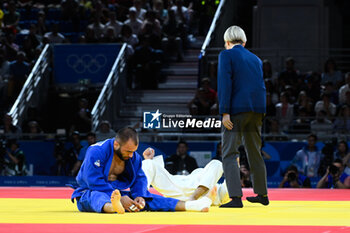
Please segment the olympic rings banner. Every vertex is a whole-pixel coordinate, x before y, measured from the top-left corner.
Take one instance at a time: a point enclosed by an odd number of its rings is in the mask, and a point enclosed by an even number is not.
[[[54,72],[56,84],[77,84],[81,80],[89,80],[90,84],[104,83],[116,59],[121,47],[121,44],[104,44],[84,45],[86,44],[78,45],[67,45],[54,45],[53,55],[54,59]]]

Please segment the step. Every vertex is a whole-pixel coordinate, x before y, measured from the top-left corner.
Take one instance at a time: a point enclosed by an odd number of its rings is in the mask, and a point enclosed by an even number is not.
[[[196,81],[198,80],[198,76],[197,75],[183,76],[178,76],[170,75],[166,77],[166,81],[170,81],[170,80],[174,81],[178,80],[176,81],[181,81],[185,82],[190,81]]]
[[[158,85],[158,89],[188,89],[193,90],[197,89],[197,80],[193,81],[186,81],[170,80],[166,80],[168,81],[164,83],[161,83]]]
[[[188,62],[174,62],[169,64],[168,66],[171,67],[191,67],[195,68],[193,67],[198,67],[198,61],[196,62],[190,61]]]
[[[184,67],[180,67],[182,68],[165,68],[161,70],[162,73],[166,75],[178,75],[185,76],[198,75],[198,67],[192,68]]]
[[[126,98],[126,102],[129,103],[155,103],[153,104],[162,103],[170,103],[187,104],[194,96],[194,91],[191,92],[178,94],[179,93],[171,93],[163,92],[159,93],[156,91],[152,92],[154,93],[140,94],[132,94],[127,96]]]
[[[145,95],[152,94],[156,92],[158,94],[173,94],[178,95],[189,94],[193,94],[194,92],[195,91],[186,89],[170,90],[165,90],[160,89],[156,90],[129,90],[128,95]]]

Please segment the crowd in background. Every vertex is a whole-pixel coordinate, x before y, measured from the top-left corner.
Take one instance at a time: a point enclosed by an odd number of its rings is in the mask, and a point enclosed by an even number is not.
[[[340,135],[346,135],[350,133],[350,72],[344,73],[338,69],[335,60],[329,59],[325,62],[323,71],[308,72],[304,73],[298,71],[296,62],[291,56],[285,60],[285,69],[280,72],[275,72],[272,67],[271,63],[267,60],[263,60],[263,72],[266,88],[266,117],[264,123],[263,131],[266,140],[275,141],[288,140],[287,135],[306,134],[312,133],[319,136]],[[201,85],[197,90],[195,95],[188,105],[189,112],[194,115],[214,115],[218,113],[217,102],[217,94],[210,86],[210,79],[205,77],[201,81]]]
[[[129,59],[129,87],[155,89],[161,78],[160,70],[166,59],[183,60],[183,53],[191,37],[191,33],[204,36],[215,9],[215,1],[204,1],[168,0],[136,0],[132,1],[112,0],[81,0],[23,1],[0,1],[0,110],[2,118],[0,130],[1,134],[11,134],[15,136],[5,141],[1,140],[1,153],[0,160],[1,166],[6,165],[6,175],[26,175],[25,156],[16,140],[24,133],[28,139],[35,138],[43,132],[40,122],[40,117],[35,109],[29,109],[27,119],[21,127],[13,125],[11,116],[6,113],[18,95],[35,62],[46,43],[111,43],[126,42]],[[322,72],[300,73],[297,68],[297,62],[292,58],[287,58],[284,71],[276,73],[268,60],[263,61],[263,70],[267,93],[267,111],[264,132],[269,140],[288,140],[282,135],[295,134],[308,134],[313,133],[319,136],[335,133],[348,134],[350,130],[350,73],[343,73],[338,69],[335,61],[331,59],[326,61]],[[310,187],[309,177],[322,177],[316,187],[338,188],[342,186],[349,175],[349,152],[347,143],[341,141],[336,145],[327,145],[320,151],[314,145],[318,136],[308,136],[308,146],[299,150],[285,174],[279,187]],[[68,133],[70,142],[66,144],[60,137],[56,138],[55,154],[56,164],[52,169],[52,175],[75,175],[84,158],[87,146],[106,138],[115,136],[115,132],[108,121],[102,121],[97,132],[91,132],[91,115],[87,100],[83,98],[77,102],[77,111]],[[210,87],[210,79],[203,78],[193,99],[188,104],[189,112],[194,115],[217,115],[217,92]],[[178,167],[166,167],[174,174],[187,174],[197,166],[196,161],[187,157],[188,144],[181,142],[175,154],[169,157],[168,162],[177,163]],[[249,165],[242,158],[241,167],[242,186],[250,188]],[[313,164],[305,164],[304,158],[308,158]],[[81,145],[81,138],[86,139],[87,144]],[[5,168],[0,168],[4,175]]]
[[[74,0],[24,1],[0,1],[0,114],[2,118],[10,109],[21,90],[31,70],[45,45],[53,43],[127,43],[129,87],[140,89],[155,89],[162,78],[160,70],[169,59],[182,61],[184,49],[193,35],[204,35],[207,31],[218,2],[210,0],[206,1],[186,0],[135,0],[131,1],[113,0]],[[91,123],[91,117],[86,102],[78,101],[79,109],[72,126],[66,126],[84,133],[89,131],[86,126]],[[36,109],[29,108],[27,115],[29,119],[22,125],[23,133],[42,132],[43,128],[40,121],[40,117]],[[4,133],[10,133],[6,128]]]

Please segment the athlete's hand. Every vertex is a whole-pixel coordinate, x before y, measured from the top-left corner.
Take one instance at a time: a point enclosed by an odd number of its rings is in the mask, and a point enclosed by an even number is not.
[[[137,207],[141,210],[145,207],[145,202],[144,198],[140,197],[137,197],[133,200],[137,203]]]
[[[225,127],[226,128],[229,130],[232,130],[233,126],[233,124],[230,119],[230,115],[228,114],[223,114],[222,123]]]
[[[138,207],[138,203],[137,203],[133,200],[127,196],[125,195],[126,196],[122,196],[120,201],[121,201],[122,206],[123,204],[124,209],[130,212],[137,212],[141,210]]]
[[[146,149],[143,153],[144,160],[145,159],[153,159],[153,158],[155,154],[155,152],[153,148],[150,147]]]

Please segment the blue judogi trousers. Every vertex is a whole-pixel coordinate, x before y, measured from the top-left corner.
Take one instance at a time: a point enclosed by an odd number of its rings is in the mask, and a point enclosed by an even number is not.
[[[107,194],[103,192],[88,190],[86,190],[81,197],[76,198],[79,211],[84,212],[96,212],[100,213],[103,212],[103,207],[105,203],[110,202],[111,197]],[[154,194],[150,194],[151,197],[144,198],[146,203],[144,210],[149,211],[175,211],[175,207],[179,200],[171,198],[169,198]],[[121,196],[128,195],[132,199],[130,192],[121,191]]]

